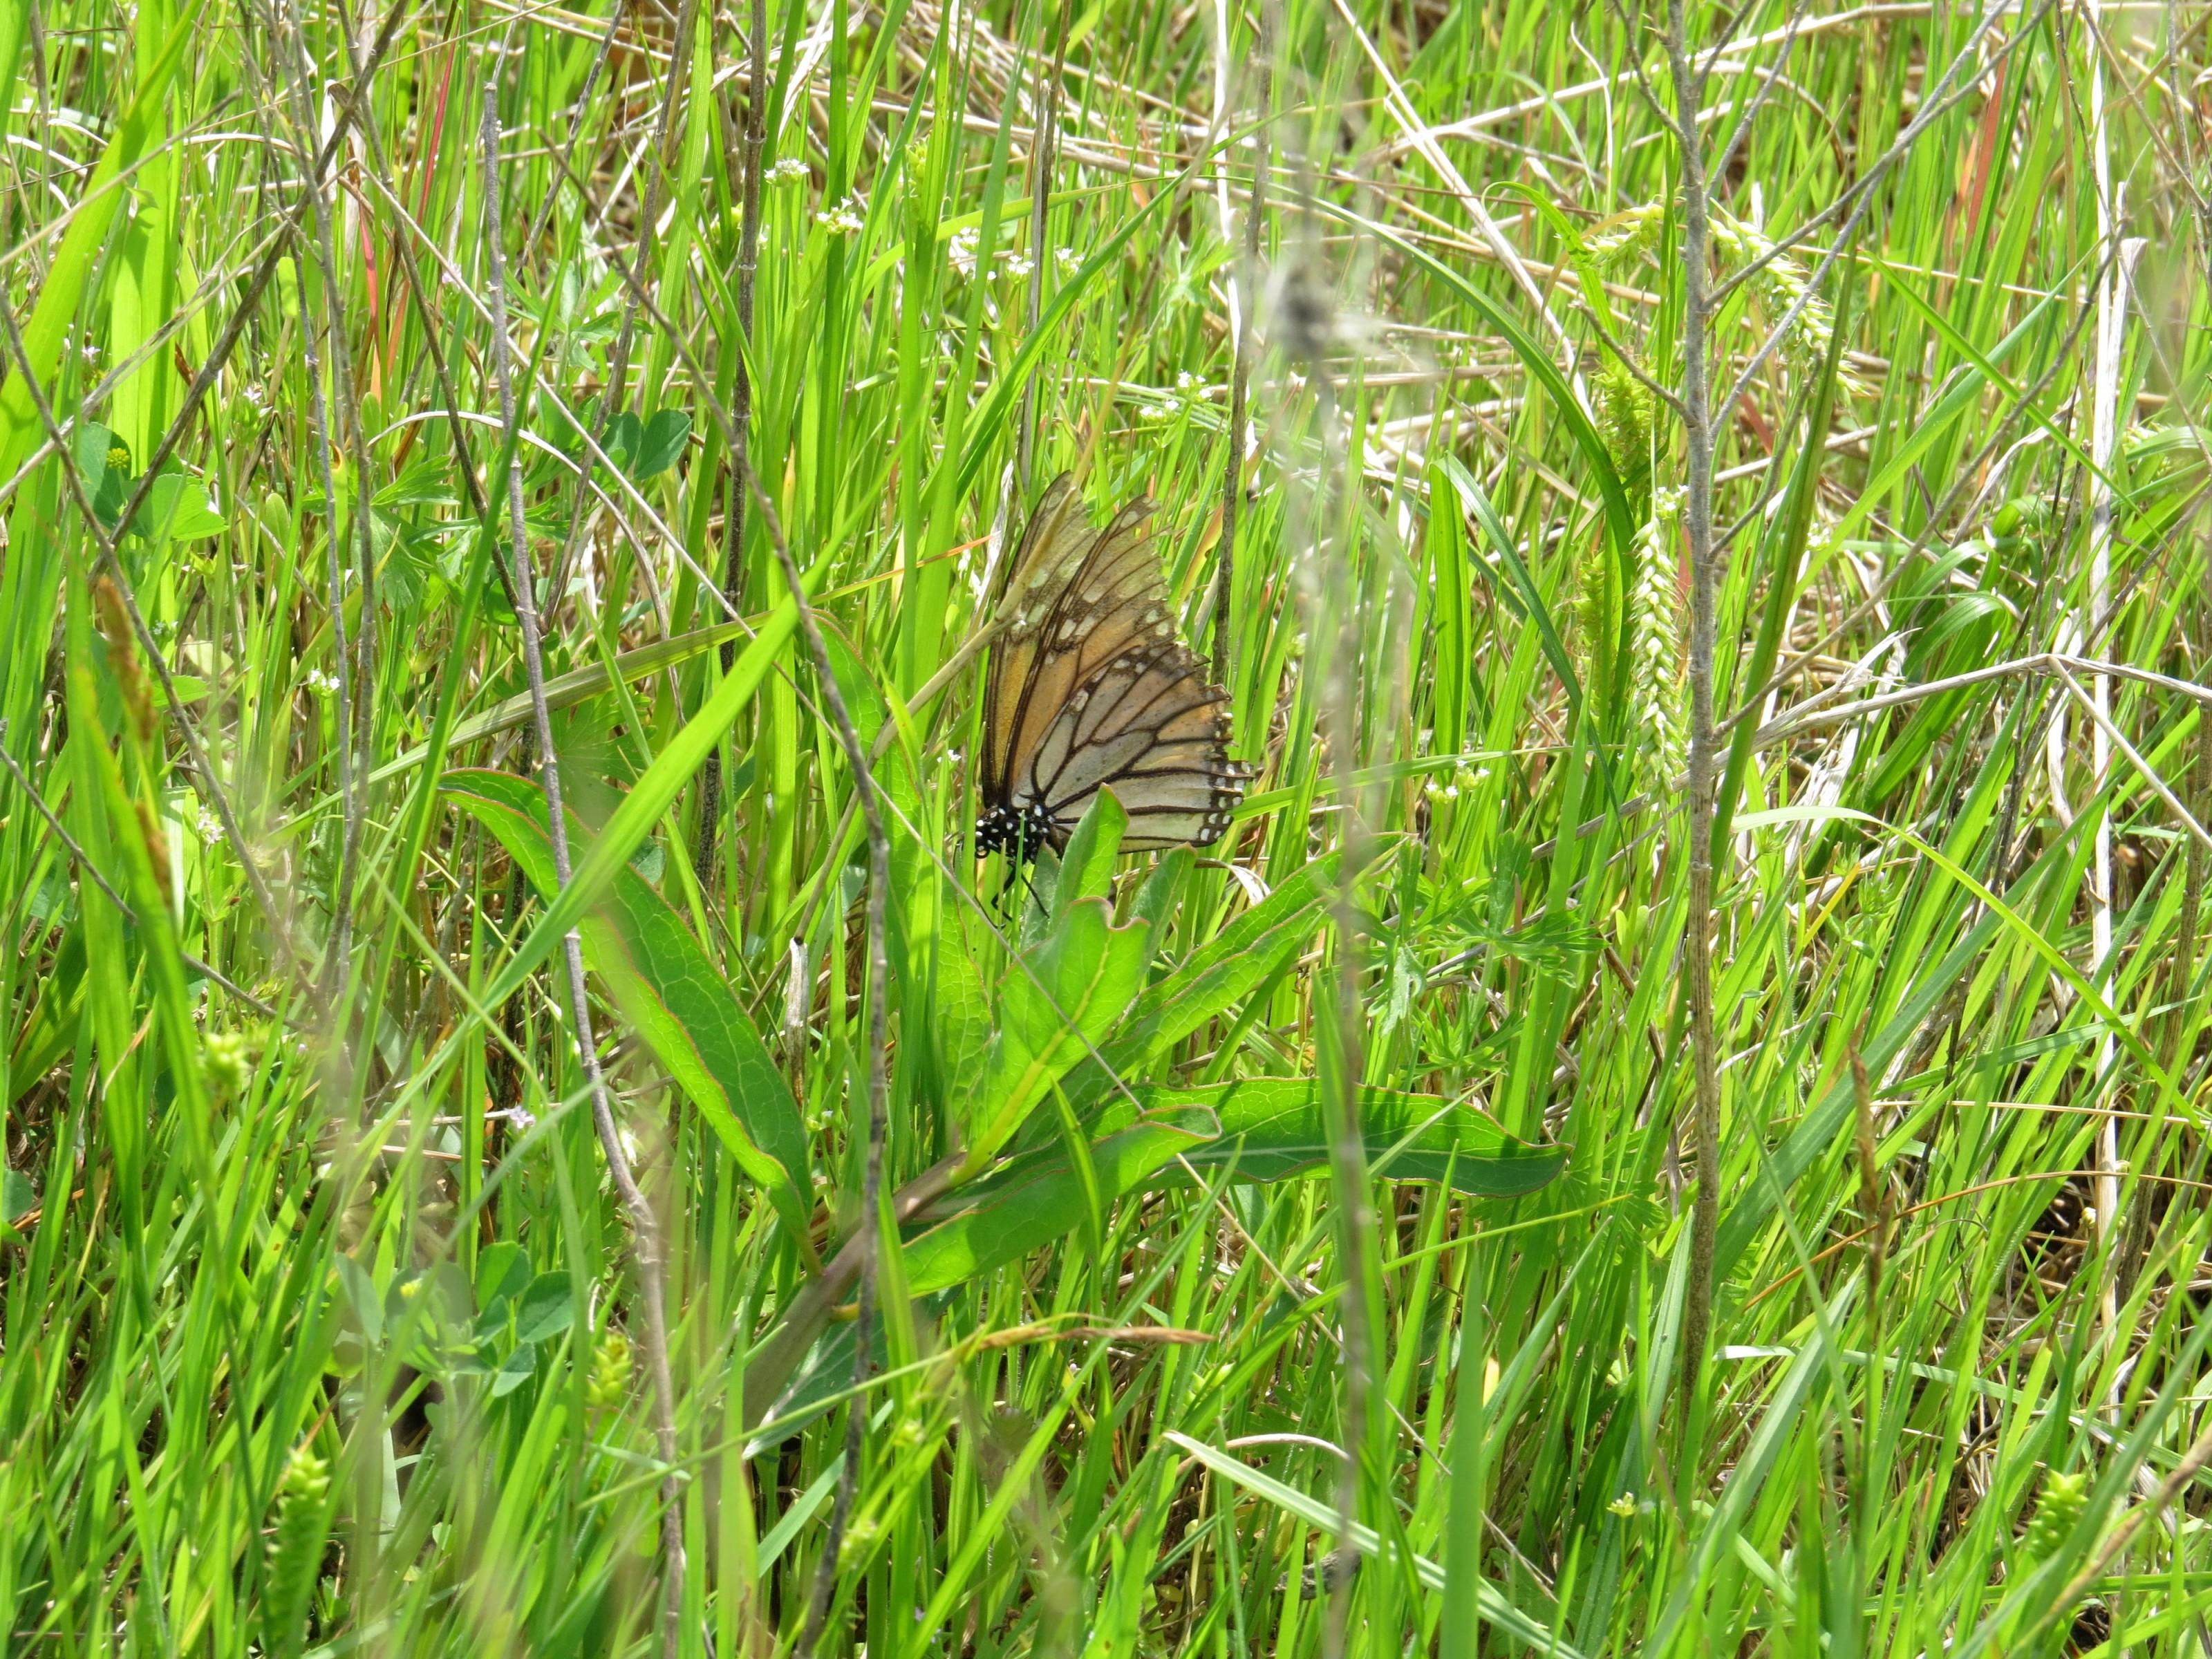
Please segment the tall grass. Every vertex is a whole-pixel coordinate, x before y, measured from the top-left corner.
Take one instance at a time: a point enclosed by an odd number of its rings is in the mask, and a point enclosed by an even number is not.
[[[0,993],[6,1163],[0,1250],[0,1599],[9,1653],[1296,1655],[2208,1651],[2203,931],[2212,777],[2203,394],[2208,350],[2203,7],[1753,4],[1669,9],[1524,3],[520,7],[0,0],[8,363],[0,387]],[[1198,856],[1127,857],[1110,806],[1030,873],[972,853],[988,586],[1045,481],[1067,469],[1095,513],[1149,491],[1180,624],[1228,685],[1251,789],[1228,838]]]

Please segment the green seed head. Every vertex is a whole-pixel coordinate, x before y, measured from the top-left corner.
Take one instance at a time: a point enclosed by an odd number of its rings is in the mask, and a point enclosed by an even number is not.
[[[246,1033],[233,1031],[208,1031],[204,1041],[204,1066],[209,1080],[221,1091],[234,1097],[243,1092],[252,1072],[251,1046]]]
[[[1653,395],[1621,358],[1607,356],[1600,371],[1597,382],[1600,425],[1616,467],[1625,474],[1641,473],[1649,465],[1654,407]]]
[[[592,1370],[586,1387],[586,1408],[594,1412],[617,1411],[629,1396],[634,1364],[630,1346],[620,1333],[611,1329],[602,1334],[595,1348]]]
[[[2086,1472],[2051,1474],[2047,1476],[2023,1544],[2030,1560],[2040,1562],[2052,1556],[2079,1522],[2087,1507],[2091,1477]]]

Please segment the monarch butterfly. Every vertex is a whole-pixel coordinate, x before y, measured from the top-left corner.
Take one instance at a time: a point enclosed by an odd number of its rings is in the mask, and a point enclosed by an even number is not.
[[[1109,786],[1130,820],[1121,846],[1134,851],[1211,843],[1224,833],[1253,769],[1229,757],[1229,694],[1210,683],[1204,662],[1176,637],[1160,563],[1146,526],[1155,505],[1141,496],[1121,507],[1102,532],[1092,530],[1070,474],[1061,474],[1044,489],[999,587],[1000,610],[1009,612],[988,674],[977,848],[1030,860],[1048,843],[1059,851],[1100,789]]]

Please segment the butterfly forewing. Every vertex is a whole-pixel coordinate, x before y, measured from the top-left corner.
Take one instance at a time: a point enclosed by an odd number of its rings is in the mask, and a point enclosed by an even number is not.
[[[1057,599],[1095,538],[1069,475],[1063,474],[1048,486],[1031,516],[1015,555],[998,586],[998,606],[1006,623],[994,647],[986,688],[986,731],[981,782],[987,804],[1003,801],[1008,784],[1014,732],[1020,705],[1035,675]]]
[[[1176,638],[1158,556],[1146,526],[1153,507],[1141,499],[1123,507],[1102,532],[1089,532],[1070,481],[1064,474],[1045,491],[1010,571],[1001,601],[1007,618],[988,684],[982,842],[1030,854],[1042,841],[1061,846],[1101,787],[1111,787],[1131,819],[1124,844],[1133,850],[1218,840],[1250,772],[1228,757],[1228,698],[1208,681],[1205,664]]]

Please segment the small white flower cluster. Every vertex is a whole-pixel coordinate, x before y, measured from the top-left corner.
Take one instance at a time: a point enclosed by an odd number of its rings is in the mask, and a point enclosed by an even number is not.
[[[308,670],[303,677],[304,683],[308,689],[319,696],[332,696],[338,690],[339,681],[335,674],[327,671]]]
[[[1675,544],[1686,492],[1671,485],[1654,490],[1650,516],[1638,536],[1637,578],[1633,603],[1635,698],[1650,731],[1663,776],[1673,777],[1686,756],[1680,701],[1682,622]]]
[[[1458,799],[1463,792],[1471,793],[1488,779],[1490,769],[1487,765],[1480,765],[1471,769],[1465,767],[1455,769],[1447,780],[1431,778],[1425,786],[1424,792],[1431,802]]]
[[[981,234],[979,228],[969,227],[955,231],[948,244],[948,258],[954,270],[963,277],[972,277],[975,272]]]
[[[772,185],[804,180],[809,176],[810,170],[806,162],[796,157],[786,157],[778,161],[767,169],[763,176],[766,182]]]
[[[854,234],[864,229],[866,222],[866,205],[855,191],[834,208],[817,210],[814,216],[815,222],[841,234]]]
[[[221,821],[196,794],[189,797],[192,811],[192,826],[194,833],[204,846],[213,847],[220,844],[224,838]]]
[[[1164,391],[1153,393],[1152,401],[1141,406],[1140,412],[1145,419],[1154,421],[1170,420],[1204,398],[1206,387],[1202,377],[1188,371],[1178,372],[1173,394]]]
[[[947,258],[954,270],[963,278],[973,279],[981,261],[981,233],[978,227],[968,226],[955,231],[948,240]],[[1018,279],[1031,276],[1038,264],[1033,256],[1012,249],[1001,249],[994,256],[994,264],[1007,275]],[[1054,259],[1064,272],[1080,266],[1080,256],[1069,248],[1057,249]]]

